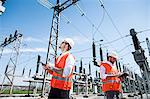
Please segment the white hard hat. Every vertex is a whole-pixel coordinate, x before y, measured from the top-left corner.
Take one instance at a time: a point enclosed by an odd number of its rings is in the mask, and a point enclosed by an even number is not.
[[[74,45],[74,41],[70,38],[65,38],[64,40],[65,42],[66,40],[67,44],[68,42],[72,49]]]
[[[118,59],[118,56],[116,52],[112,52],[107,55],[110,56],[114,58]]]

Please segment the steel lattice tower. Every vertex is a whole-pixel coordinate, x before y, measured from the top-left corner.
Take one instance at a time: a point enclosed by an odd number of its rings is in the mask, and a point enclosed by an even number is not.
[[[56,5],[52,7],[50,7],[54,9],[53,15],[51,28],[50,33],[48,48],[46,60],[46,65],[48,61],[48,60],[52,60],[52,61],[54,60],[55,62],[57,54],[58,42],[59,25],[60,21],[60,13],[67,8],[74,4],[78,1],[80,0],[67,0],[63,3],[59,4],[61,3],[59,1],[61,0],[57,0],[56,3]],[[44,96],[45,88],[45,83],[46,79],[45,78],[47,74],[45,70],[44,75],[44,77],[42,87],[42,96],[41,94],[42,98]],[[44,1],[45,0],[40,0],[38,1],[44,4],[45,1],[45,6],[46,4],[48,1],[49,0]]]
[[[5,90],[4,85],[5,84],[7,83],[5,82],[9,82],[10,90],[10,92],[8,93],[12,94],[13,88],[14,83],[13,85],[14,80],[16,67],[18,59],[20,46],[21,45],[22,35],[23,34],[17,33],[17,30],[12,38],[12,36],[10,36],[10,37],[4,44],[6,47],[8,44],[13,46],[10,47],[12,47],[12,51],[10,57],[10,58],[7,65],[6,66],[5,72],[4,73],[4,77],[1,88],[1,93]]]

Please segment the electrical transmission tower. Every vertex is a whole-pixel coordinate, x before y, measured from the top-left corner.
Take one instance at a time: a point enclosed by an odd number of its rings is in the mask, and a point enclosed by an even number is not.
[[[5,90],[4,85],[4,84],[9,83],[8,85],[10,86],[10,92],[8,93],[12,94],[13,88],[14,83],[13,85],[13,83],[15,75],[14,76],[15,72],[15,71],[18,59],[19,51],[21,43],[22,35],[23,34],[17,33],[17,29],[12,37],[12,33],[8,39],[6,37],[4,43],[0,45],[3,47],[7,47],[6,46],[11,44],[12,46],[12,51],[10,57],[10,58],[7,65],[6,66],[5,72],[4,73],[4,77],[1,88],[1,93]]]
[[[57,54],[58,40],[59,25],[60,21],[60,13],[66,9],[67,8],[79,1],[80,0],[67,0],[64,2],[60,4],[60,0],[58,0],[56,1],[56,5],[55,6],[51,6],[53,4],[49,4],[51,7],[48,7],[48,1],[49,0],[38,0],[39,3],[48,8],[53,8],[54,10],[53,15],[51,28],[50,33],[49,42],[47,54],[46,61],[46,65],[49,59],[50,60],[54,60],[55,62]],[[42,96],[41,94],[42,98],[44,96],[45,88],[45,83],[46,79],[45,79],[47,74],[45,70],[44,75],[44,77],[42,87]]]
[[[136,51],[132,52],[133,55],[136,63],[139,65],[140,69],[143,79],[144,83],[144,87],[147,99],[148,99],[148,94],[150,91],[150,87],[149,82],[150,84],[150,79],[149,75],[150,73],[150,69],[148,64],[147,59],[145,55],[145,52],[142,48],[140,44],[140,42],[137,37],[137,31],[136,33],[134,29],[132,29],[130,30],[130,34],[132,37],[133,43],[135,50]]]

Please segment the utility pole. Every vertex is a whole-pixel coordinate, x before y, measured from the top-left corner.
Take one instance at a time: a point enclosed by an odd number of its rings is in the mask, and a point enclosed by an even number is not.
[[[102,44],[101,43],[99,44],[100,48],[99,50],[100,54],[100,59],[102,63],[103,60],[103,51],[101,46]],[[102,40],[98,41],[100,42],[104,41]]]
[[[28,77],[30,77],[31,73],[31,69],[30,68]]]
[[[103,60],[103,52],[101,47],[101,43],[100,46],[100,57],[101,63]]]
[[[122,72],[121,65],[120,61],[118,64],[119,68],[119,71]]]
[[[116,61],[116,67],[119,72],[119,67],[118,63],[120,62]]]
[[[77,66],[75,64],[75,70],[74,68],[75,73],[77,73]],[[75,81],[76,79],[76,75],[75,76]]]
[[[85,72],[85,68],[83,68],[83,74],[87,74]]]
[[[23,76],[24,76],[25,68],[23,68],[22,75]]]
[[[0,45],[1,47],[5,47],[10,44],[12,43],[13,45],[13,49],[8,63],[5,70],[4,77],[1,88],[2,93],[4,89],[4,86],[3,88],[4,82],[5,84],[7,80],[9,81],[10,85],[10,92],[8,93],[12,94],[13,86],[14,84],[13,83],[15,75],[14,76],[16,68],[16,67],[18,60],[20,46],[21,44],[22,34],[18,33],[17,30],[16,30],[14,34],[14,36],[12,36],[12,33],[8,39],[5,39],[4,43]]]
[[[89,75],[91,75],[91,66],[89,61]]]
[[[83,73],[83,69],[82,58],[81,58],[80,62],[79,73]]]
[[[107,61],[108,59],[108,49],[106,55]]]
[[[37,76],[38,74],[39,68],[41,57],[42,56],[38,55],[37,63],[36,74]]]
[[[95,64],[97,66],[98,65],[96,61],[96,47],[94,42],[93,40],[92,47],[93,59],[94,66]]]
[[[96,70],[95,74],[96,72],[96,78],[98,78],[98,71]]]
[[[131,29],[130,32],[131,37],[132,35],[133,45],[134,43],[135,52],[132,52],[133,55],[136,62],[139,66],[140,68],[141,74],[143,74],[143,79],[145,83],[148,87],[147,89],[148,89],[146,92],[147,99],[148,99],[148,94],[150,87],[149,83],[150,83],[149,79],[150,81],[149,77],[150,75],[148,75],[149,69],[147,59],[145,56],[144,52],[145,52],[140,45],[140,43],[137,37],[137,34],[134,29]]]
[[[148,38],[146,38],[147,47],[149,52],[149,57],[150,55],[150,43]]]
[[[58,40],[59,27],[60,19],[60,13],[72,5],[79,1],[80,0],[66,0],[66,1],[62,3],[61,4],[59,0],[57,0],[56,3],[57,4],[53,7],[52,7],[54,10],[53,15],[51,28],[49,40],[47,55],[46,59],[46,63],[47,65],[49,59],[50,61],[53,60],[55,62],[57,54]],[[44,71],[44,77],[42,87],[42,93],[41,97],[42,97],[44,96],[46,80],[45,78],[46,78],[47,73],[48,72]]]

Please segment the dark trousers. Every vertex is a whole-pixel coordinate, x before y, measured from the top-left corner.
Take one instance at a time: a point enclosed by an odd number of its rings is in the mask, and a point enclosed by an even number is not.
[[[63,90],[55,88],[51,88],[48,98],[49,99],[69,99],[69,91],[71,90]]]
[[[106,99],[120,99],[119,96],[120,92],[118,91],[107,91],[106,93],[105,91]]]

